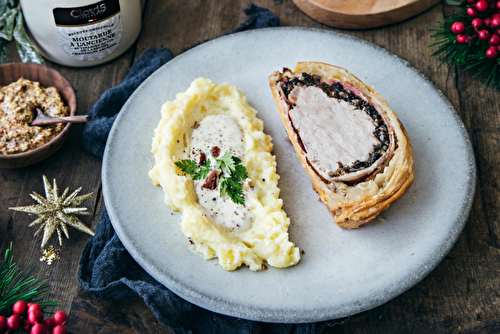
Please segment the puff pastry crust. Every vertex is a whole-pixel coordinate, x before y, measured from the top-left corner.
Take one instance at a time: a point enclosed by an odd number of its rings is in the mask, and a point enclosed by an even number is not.
[[[403,126],[395,114],[375,90],[365,84],[345,69],[320,62],[299,62],[293,70],[284,68],[282,73],[276,72],[269,76],[270,87],[284,125],[295,150],[319,195],[333,216],[336,223],[342,228],[357,228],[370,222],[397,200],[408,190],[414,179],[414,168],[413,153],[410,140]],[[351,104],[356,111],[370,113],[378,130],[383,129],[383,137],[377,131],[377,138],[383,138],[371,153],[366,162],[359,162],[333,172],[326,173],[322,171],[308,153],[304,143],[307,138],[300,138],[303,133],[295,127],[290,112],[295,106],[295,101],[290,90],[298,86],[303,86],[304,81],[310,80],[308,84],[322,89],[331,98],[338,98],[338,92],[333,87],[341,87],[341,96],[345,97],[348,92],[349,98],[343,99]],[[324,137],[325,142],[333,139]],[[324,126],[334,126],[327,123]]]

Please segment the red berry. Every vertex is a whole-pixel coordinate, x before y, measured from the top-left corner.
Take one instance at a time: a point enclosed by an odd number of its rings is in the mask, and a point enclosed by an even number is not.
[[[54,320],[51,318],[47,318],[45,319],[44,319],[43,323],[46,327],[49,330],[53,329],[55,325]]]
[[[16,330],[20,328],[22,321],[22,320],[20,316],[16,314],[14,314],[7,319],[7,326],[9,329]]]
[[[466,37],[468,37],[464,34],[461,34],[457,36],[457,41],[460,43],[465,43]]]
[[[476,18],[472,20],[472,25],[476,30],[482,27],[483,26],[483,22],[480,18]]]
[[[33,325],[26,319],[24,319],[22,323],[22,327],[25,332],[30,332]]]
[[[465,25],[463,23],[459,22],[454,22],[456,23],[453,23],[451,28],[453,32],[453,33],[457,34],[461,34],[461,33],[465,32]]]
[[[485,18],[484,21],[484,23],[486,27],[490,27],[491,25],[491,18]]]
[[[498,1],[494,4],[494,8],[493,9],[497,11],[500,11],[500,1]]]
[[[478,12],[477,10],[471,7],[470,7],[468,8],[467,9],[467,15],[471,17],[473,17],[477,16]]]
[[[43,308],[38,304],[34,303],[30,303],[28,308],[28,314],[32,312],[34,310],[38,310],[42,312],[43,312]]]
[[[493,59],[497,57],[498,56],[498,52],[495,47],[490,47],[486,52],[486,56],[491,59]]]
[[[31,330],[30,334],[46,334],[47,330],[44,324],[40,323],[36,323],[31,329]]]
[[[498,18],[493,18],[491,22],[491,27],[496,29],[499,28],[500,28],[500,18],[496,17]]]
[[[35,309],[28,313],[28,318],[29,322],[33,325],[37,323],[41,323],[43,320],[43,312],[39,310]]]
[[[485,30],[480,30],[482,31],[479,31],[478,35],[479,39],[485,41],[489,39],[490,37],[490,35],[489,31]]]
[[[0,331],[6,328],[7,326],[7,319],[5,317],[0,315]]]
[[[491,36],[489,40],[489,44],[493,46],[497,46],[500,45],[500,36],[498,35],[495,34],[491,35]]]
[[[479,0],[475,5],[476,8],[479,12],[483,12],[487,10],[489,6],[487,2],[484,0]]]
[[[13,306],[13,310],[14,314],[21,315],[25,315],[28,309],[28,306],[26,302],[22,300],[18,300]]]
[[[67,330],[66,327],[65,327],[61,325],[58,325],[53,329],[52,334],[67,334]]]
[[[464,32],[465,32],[465,27],[464,23],[460,22],[456,22],[454,23],[453,23],[451,28],[454,33],[456,34],[460,34]]]
[[[58,311],[54,314],[53,319],[55,324],[60,325],[66,325],[68,321],[68,315],[63,311]]]

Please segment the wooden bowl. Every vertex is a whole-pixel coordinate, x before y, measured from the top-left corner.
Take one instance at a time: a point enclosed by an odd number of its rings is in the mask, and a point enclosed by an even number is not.
[[[440,0],[359,0],[355,1],[349,0],[293,0],[294,4],[307,15],[320,22],[330,26],[345,29],[365,29],[383,26],[405,20],[422,12],[437,4]]]
[[[69,107],[70,115],[73,116],[76,114],[77,106],[76,96],[73,88],[69,81],[65,78],[57,71],[45,66],[32,63],[9,63],[0,65],[0,86],[5,86],[22,78],[39,82],[43,88],[56,87],[59,91],[64,103]],[[21,153],[6,155],[0,155],[0,168],[16,168],[28,166],[36,163],[46,158],[51,155],[59,149],[67,138],[71,124],[66,124],[63,130],[55,137],[50,141],[40,147]]]

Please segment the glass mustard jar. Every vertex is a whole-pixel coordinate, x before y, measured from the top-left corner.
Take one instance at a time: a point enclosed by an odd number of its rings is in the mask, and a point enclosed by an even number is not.
[[[142,21],[142,11],[144,0],[41,0],[20,0],[24,18],[30,34],[33,38],[33,42],[43,57],[49,60],[66,66],[81,67],[98,65],[116,58],[128,49],[137,38],[140,32]]]

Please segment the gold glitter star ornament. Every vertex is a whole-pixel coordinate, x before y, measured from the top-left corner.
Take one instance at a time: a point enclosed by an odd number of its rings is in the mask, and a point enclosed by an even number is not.
[[[41,226],[34,235],[35,236],[43,230],[43,237],[41,247],[42,249],[55,231],[57,232],[60,246],[62,243],[61,230],[69,240],[68,225],[93,236],[93,231],[86,226],[76,215],[89,215],[86,208],[77,207],[95,194],[91,193],[85,195],[77,196],[81,189],[81,187],[76,190],[68,196],[69,188],[66,188],[62,195],[59,197],[59,189],[54,178],[52,187],[44,174],[43,178],[45,190],[46,198],[44,198],[35,192],[29,195],[40,204],[36,205],[10,208],[9,209],[34,215],[40,216],[28,226],[30,227],[40,224]]]

